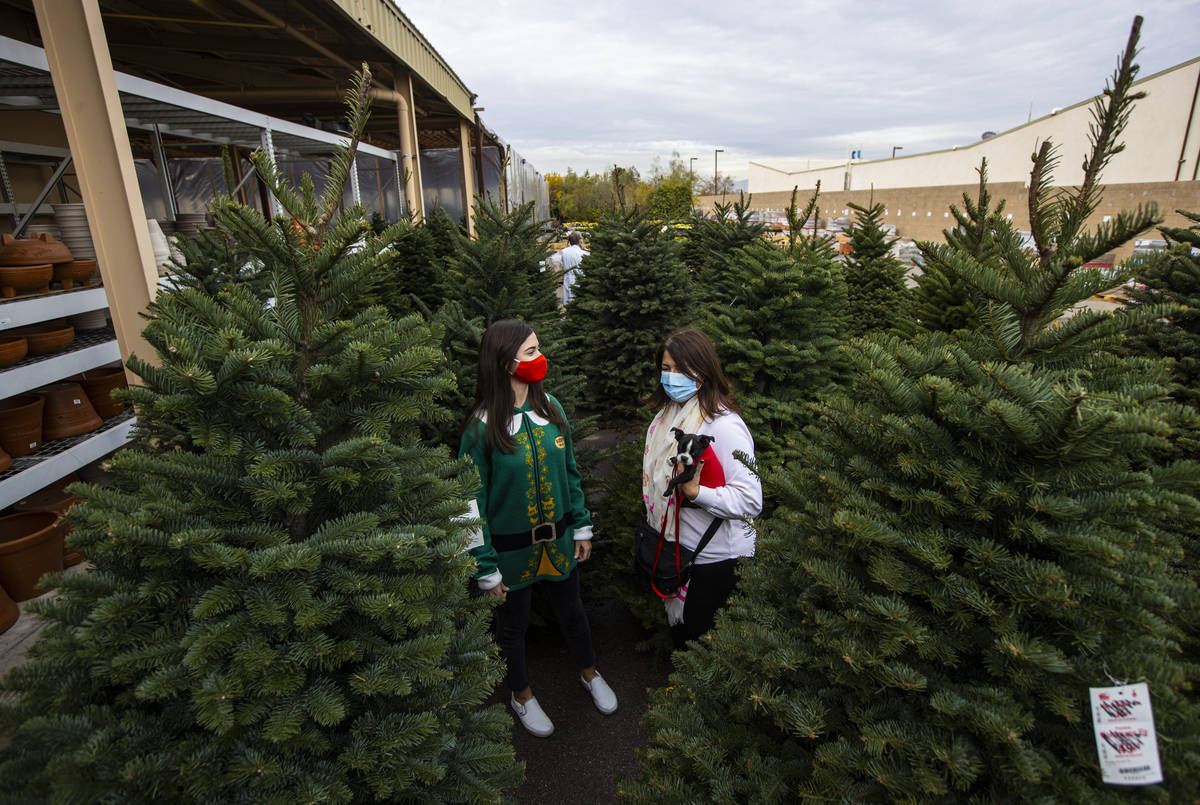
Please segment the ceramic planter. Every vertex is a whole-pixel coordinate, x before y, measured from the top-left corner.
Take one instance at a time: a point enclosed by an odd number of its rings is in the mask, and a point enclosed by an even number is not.
[[[45,573],[62,570],[63,541],[58,515],[52,512],[28,512],[0,517],[0,583],[14,600],[19,602],[41,595],[44,591],[35,586]]]
[[[14,625],[19,618],[20,614],[20,610],[17,605],[7,593],[1,585],[0,587],[0,634],[2,634]]]
[[[65,480],[45,488],[14,504],[12,509],[16,512],[51,512],[63,517],[78,500],[75,496],[65,491],[62,486],[66,484]],[[65,519],[60,519],[60,528],[64,539],[63,568],[71,567],[83,561],[83,557],[69,546],[69,537],[72,529]]]
[[[124,411],[124,404],[112,398],[111,392],[127,386],[126,375],[122,366],[90,370],[75,378],[81,383],[97,414],[105,420]]]
[[[0,295],[4,298],[14,298],[18,291],[36,291],[44,293],[49,291],[49,284],[53,276],[53,265],[47,263],[15,266],[0,267]]]
[[[44,399],[38,394],[26,394],[0,401],[0,447],[12,457],[16,458],[33,452],[40,447],[42,439],[42,418]]]
[[[74,341],[74,328],[60,321],[55,321],[16,329],[11,332],[15,335],[25,336],[27,342],[29,355],[40,355],[49,354],[63,350]]]
[[[102,420],[93,407],[88,397],[79,383],[66,382],[55,384],[38,389],[36,393],[42,395],[44,400],[42,437],[46,440],[64,438],[90,432],[102,426]]]
[[[28,344],[26,339],[22,336],[0,336],[0,367],[8,366],[16,363],[24,358],[28,351]]]
[[[89,285],[97,267],[97,260],[75,260],[54,264],[53,269],[53,279],[61,283],[63,289],[68,290],[77,284],[85,287]]]
[[[61,263],[71,261],[75,259],[68,248],[46,232],[35,233],[28,239],[15,239],[7,233],[0,237],[0,266],[25,266],[46,263]]]

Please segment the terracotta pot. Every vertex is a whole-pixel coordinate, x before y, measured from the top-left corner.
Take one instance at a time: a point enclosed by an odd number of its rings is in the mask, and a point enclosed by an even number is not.
[[[28,239],[14,239],[10,234],[4,234],[0,239],[0,266],[24,266],[45,263],[60,263],[75,260],[67,246],[57,240],[50,233],[40,232],[34,234]]]
[[[42,439],[42,416],[44,400],[39,394],[26,394],[0,401],[0,445],[13,459],[33,452],[40,447]]]
[[[53,275],[53,265],[46,263],[14,266],[0,267],[0,295],[4,298],[14,298],[18,291],[28,291],[35,290],[42,293],[49,292],[49,284]]]
[[[88,397],[79,383],[63,382],[40,388],[36,392],[44,397],[45,403],[43,411],[43,439],[49,440],[73,436],[93,431],[102,426],[102,420],[93,407]]]
[[[38,589],[36,585],[44,574],[62,570],[63,539],[59,523],[59,515],[52,512],[29,512],[0,517],[0,583],[14,600],[20,602],[43,594],[44,590]]]
[[[2,634],[15,624],[20,615],[20,610],[16,603],[6,592],[2,586],[0,586],[0,634]]]
[[[53,264],[53,279],[61,283],[63,288],[68,290],[72,288],[75,283],[85,287],[89,285],[97,267],[97,260],[75,260]]]
[[[21,336],[0,336],[0,367],[11,365],[23,359],[26,355],[28,351],[28,343],[25,337]]]
[[[0,449],[0,472],[3,472],[9,469],[13,463],[13,459],[2,449]]]
[[[60,321],[54,321],[15,329],[11,332],[15,335],[20,335],[25,337],[28,344],[28,355],[41,355],[54,353],[64,349],[74,341],[74,328]]]
[[[105,420],[124,411],[124,403],[113,399],[110,393],[117,389],[128,387],[124,367],[117,366],[90,370],[71,379],[81,383],[97,414]]]
[[[65,480],[47,487],[16,503],[12,507],[15,512],[51,512],[63,517],[78,500],[75,496],[62,489],[66,485]],[[70,525],[64,519],[59,522],[64,541],[63,564],[64,568],[73,566],[83,561],[83,557],[70,547],[68,539],[72,530]]]

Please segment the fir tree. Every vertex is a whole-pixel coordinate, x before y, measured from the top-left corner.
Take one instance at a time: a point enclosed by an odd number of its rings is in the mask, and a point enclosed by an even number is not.
[[[750,220],[750,200],[742,193],[737,202],[715,204],[713,220],[698,215],[693,218],[691,230],[681,246],[681,259],[695,282],[699,298],[706,301],[724,301],[737,291],[726,286],[725,271],[737,250],[760,238],[766,230],[764,225]]]
[[[849,305],[851,334],[856,336],[876,331],[886,331],[894,327],[902,314],[905,299],[904,266],[888,253],[896,238],[888,238],[881,225],[884,212],[883,203],[877,203],[867,207],[849,203],[855,214],[855,222],[848,231],[853,252],[846,259],[844,271]]]
[[[1198,224],[1189,228],[1159,228],[1169,245],[1167,251],[1154,253],[1130,266],[1139,285],[1128,289],[1126,305],[1134,306],[1170,303],[1180,307],[1168,320],[1154,321],[1143,330],[1130,336],[1126,343],[1126,349],[1133,354],[1161,355],[1171,359],[1174,377],[1180,387],[1175,394],[1176,398],[1194,408],[1200,409],[1200,215],[1179,210],[1178,212]]]
[[[494,203],[481,198],[476,201],[476,237],[472,238],[461,232],[454,233],[454,250],[448,258],[446,283],[451,299],[459,302],[469,317],[483,317],[485,325],[504,318],[516,318],[537,326],[558,317],[557,289],[559,280],[542,264],[549,255],[548,238],[535,218],[534,203],[530,202],[506,213]]]
[[[1197,595],[1196,583],[1168,567],[1181,550],[1180,528],[1200,516],[1200,468],[1190,462],[1145,464],[1144,455],[1169,452],[1171,431],[1186,410],[1168,399],[1162,361],[1117,359],[1109,351],[1127,329],[1164,312],[1160,307],[1122,316],[1083,311],[1060,323],[1062,313],[1109,282],[1085,264],[1153,223],[1153,210],[1138,209],[1086,235],[1081,228],[1099,197],[1098,178],[1137,95],[1130,91],[1139,18],[1111,86],[1098,103],[1083,183],[1077,190],[1049,190],[1054,151],[1046,144],[1036,153],[1030,193],[1036,252],[1006,247],[998,264],[980,263],[971,252],[948,254],[946,262],[986,300],[978,333],[928,334],[909,342],[882,333],[853,341],[847,353],[859,371],[845,395],[828,402],[803,454],[773,488],[782,505],[761,530],[757,556],[746,564],[739,591],[709,639],[678,657],[672,687],[658,694],[646,719],[653,741],[642,753],[642,778],[622,786],[626,800],[637,802],[902,802],[915,803],[1192,801],[1200,791],[1197,709],[1188,692],[1198,670],[1179,655],[1181,607]],[[1138,790],[1101,784],[1088,703],[1088,687],[1109,685],[1113,676],[1150,683],[1167,784]]]
[[[952,332],[959,329],[977,330],[979,323],[975,300],[968,284],[951,268],[946,265],[945,255],[971,254],[977,262],[986,263],[998,259],[995,232],[1004,230],[1003,200],[993,210],[987,182],[987,162],[985,158],[977,171],[980,178],[977,198],[973,200],[964,192],[962,211],[953,205],[948,209],[958,225],[952,229],[943,231],[944,243],[919,243],[924,261],[922,272],[916,279],[900,329],[907,335],[937,331]]]
[[[163,292],[152,305],[145,333],[161,364],[130,358],[144,384],[127,392],[138,417],[138,439],[111,459],[112,486],[74,485],[73,542],[85,550],[95,570],[53,580],[58,596],[38,606],[50,624],[24,664],[2,681],[9,698],[0,714],[0,728],[13,742],[0,753],[0,793],[12,801],[103,802],[492,802],[519,779],[503,710],[483,705],[499,676],[499,663],[487,633],[488,605],[466,592],[473,567],[462,522],[471,485],[445,450],[421,445],[419,428],[451,382],[429,330],[418,316],[394,320],[381,308],[360,305],[367,278],[387,264],[396,229],[374,238],[359,206],[334,217],[366,113],[366,67],[349,95],[353,135],[331,164],[329,179],[318,197],[308,176],[290,188],[260,151],[253,164],[288,213],[273,222],[226,198],[213,204],[216,225],[239,247],[255,254],[271,277],[271,305],[235,283],[214,294],[199,286]]]
[[[652,390],[659,372],[654,364],[655,348],[668,333],[686,324],[686,313],[695,310],[692,287],[678,258],[677,247],[671,236],[660,231],[660,225],[634,214],[604,217],[591,238],[592,249],[584,271],[575,288],[576,298],[567,308],[565,348],[559,353],[569,365],[569,373],[588,378],[579,404],[588,412],[599,415],[602,421],[625,425],[638,418],[639,398]]]
[[[713,305],[703,326],[713,339],[727,376],[734,383],[742,414],[754,437],[757,464],[769,472],[795,453],[801,430],[810,420],[810,404],[830,389],[839,376],[837,350],[846,336],[846,287],[829,250],[808,252],[810,260],[794,259],[783,249],[760,239],[741,249],[727,268],[727,278],[742,291],[730,304]]]
[[[419,224],[403,221],[386,229],[391,239],[386,248],[391,258],[373,280],[372,300],[386,307],[393,316],[400,318],[422,309],[438,308],[448,296],[446,260],[454,251],[453,235],[443,238],[438,228],[447,218],[440,208],[426,222]],[[452,227],[448,233],[456,231]]]

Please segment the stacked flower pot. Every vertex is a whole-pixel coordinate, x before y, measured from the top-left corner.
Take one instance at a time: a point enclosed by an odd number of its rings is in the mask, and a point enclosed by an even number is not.
[[[4,298],[14,298],[20,293],[47,293],[52,282],[58,283],[66,291],[77,285],[88,286],[96,270],[96,259],[77,259],[70,249],[58,241],[50,233],[37,232],[27,239],[15,239],[9,234],[0,235],[0,295]]]
[[[119,366],[91,370],[61,382],[45,386],[32,392],[0,400],[0,449],[11,459],[27,455],[39,449],[43,442],[87,433],[102,427],[103,420],[118,415],[123,409],[123,403],[111,398],[111,392],[126,385],[124,370]]]

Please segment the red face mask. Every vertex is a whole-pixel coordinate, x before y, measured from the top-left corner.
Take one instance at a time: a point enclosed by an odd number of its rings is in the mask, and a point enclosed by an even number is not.
[[[513,377],[525,383],[536,383],[542,381],[545,377],[547,373],[547,362],[546,357],[540,353],[537,357],[527,361],[520,361],[512,373]]]

